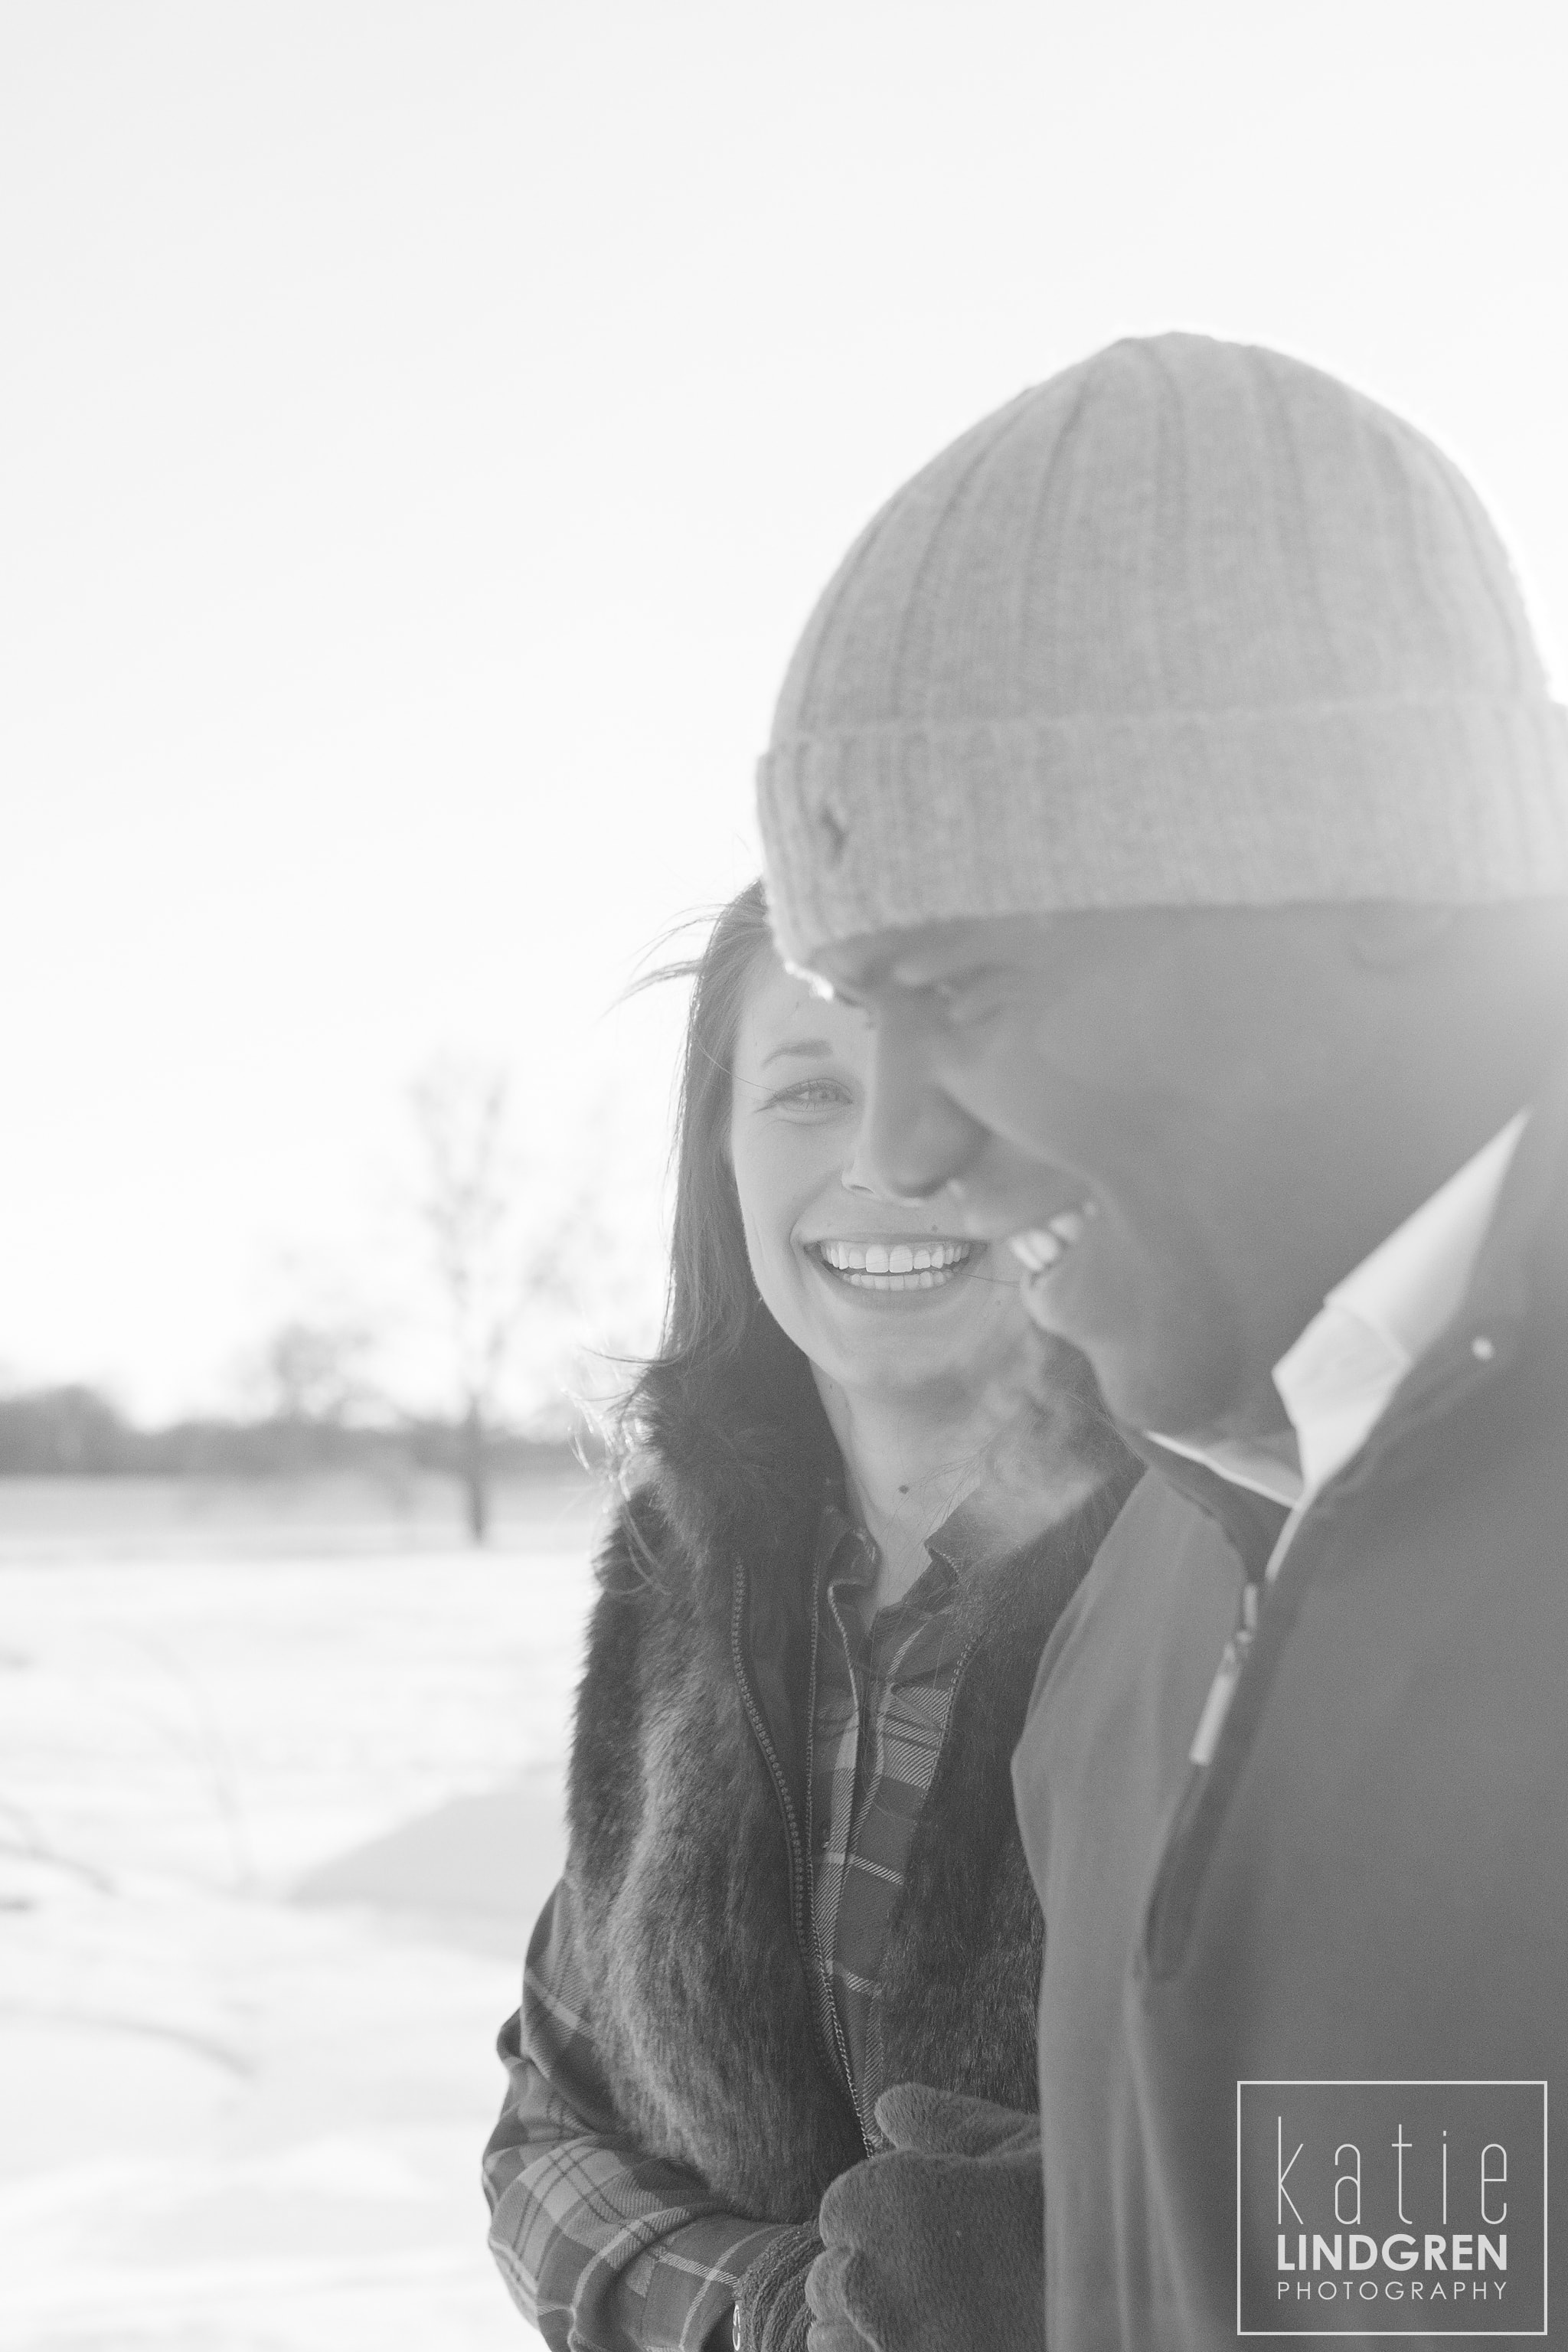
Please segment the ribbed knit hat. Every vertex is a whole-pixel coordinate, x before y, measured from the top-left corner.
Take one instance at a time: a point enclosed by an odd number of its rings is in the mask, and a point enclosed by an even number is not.
[[[964,435],[895,494],[853,548],[815,611],[788,673],[758,783],[769,892],[781,947],[797,960],[841,938],[935,919],[1050,909],[1392,898],[1455,904],[1568,894],[1568,723],[1552,700],[1505,551],[1459,471],[1410,425],[1321,373],[1269,351],[1171,333],[1119,342],[1015,400]]]

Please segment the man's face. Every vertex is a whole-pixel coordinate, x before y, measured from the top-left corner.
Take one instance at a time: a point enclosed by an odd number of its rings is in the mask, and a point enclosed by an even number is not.
[[[1178,1434],[1279,1419],[1268,1374],[1341,1272],[1342,1214],[1315,1209],[1314,1187],[1333,1192],[1336,1115],[1356,1093],[1359,1052],[1351,968],[1338,925],[1311,909],[1079,913],[954,921],[858,938],[817,951],[811,963],[836,992],[865,1005],[876,1027],[863,1156],[868,1174],[889,1193],[924,1201],[942,1193],[945,1213],[977,1238],[1016,1240],[1035,1318],[1089,1355],[1111,1410],[1132,1425]]]

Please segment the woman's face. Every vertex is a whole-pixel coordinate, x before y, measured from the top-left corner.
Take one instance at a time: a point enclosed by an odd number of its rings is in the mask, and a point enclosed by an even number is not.
[[[851,1007],[816,998],[769,955],[760,959],[742,1007],[733,1068],[731,1150],[751,1265],[760,1293],[776,1320],[821,1373],[848,1390],[952,1388],[966,1398],[1013,1359],[1029,1329],[1020,1301],[1018,1270],[1009,1253],[964,1237],[942,1223],[940,1207],[910,1207],[878,1196],[856,1165],[871,1040],[863,1015]]]

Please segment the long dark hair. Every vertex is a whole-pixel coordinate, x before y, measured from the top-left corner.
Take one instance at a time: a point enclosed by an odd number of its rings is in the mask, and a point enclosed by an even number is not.
[[[729,1146],[735,1045],[746,991],[773,951],[763,883],[752,882],[721,910],[700,958],[662,967],[640,984],[679,976],[692,978],[676,1128],[674,1216],[664,1322],[658,1354],[643,1366],[620,1413],[622,1464],[647,1452],[681,1466],[726,1517],[766,1515],[817,1494],[837,1465],[837,1453],[804,1354],[784,1334],[758,1295],[749,1260]]]

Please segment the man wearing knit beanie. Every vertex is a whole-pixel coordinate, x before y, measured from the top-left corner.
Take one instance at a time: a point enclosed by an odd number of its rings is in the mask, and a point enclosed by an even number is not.
[[[759,788],[771,898],[782,950],[875,1019],[864,1161],[890,1192],[941,1205],[957,1231],[1015,1242],[1032,1313],[1091,1359],[1109,1405],[1151,1464],[1047,1653],[1014,1780],[1047,1935],[1040,2022],[1046,2339],[1053,2352],[1225,2344],[1251,2332],[1544,2332],[1548,2249],[1568,2243],[1568,2104],[1540,2086],[1568,2080],[1568,740],[1496,533],[1458,470],[1405,423],[1279,354],[1173,334],[1117,344],[988,417],[900,491],[860,539],[816,609],[788,675]],[[820,2352],[936,2344],[915,2303],[892,2293],[910,2148],[836,2183],[811,2290]]]

